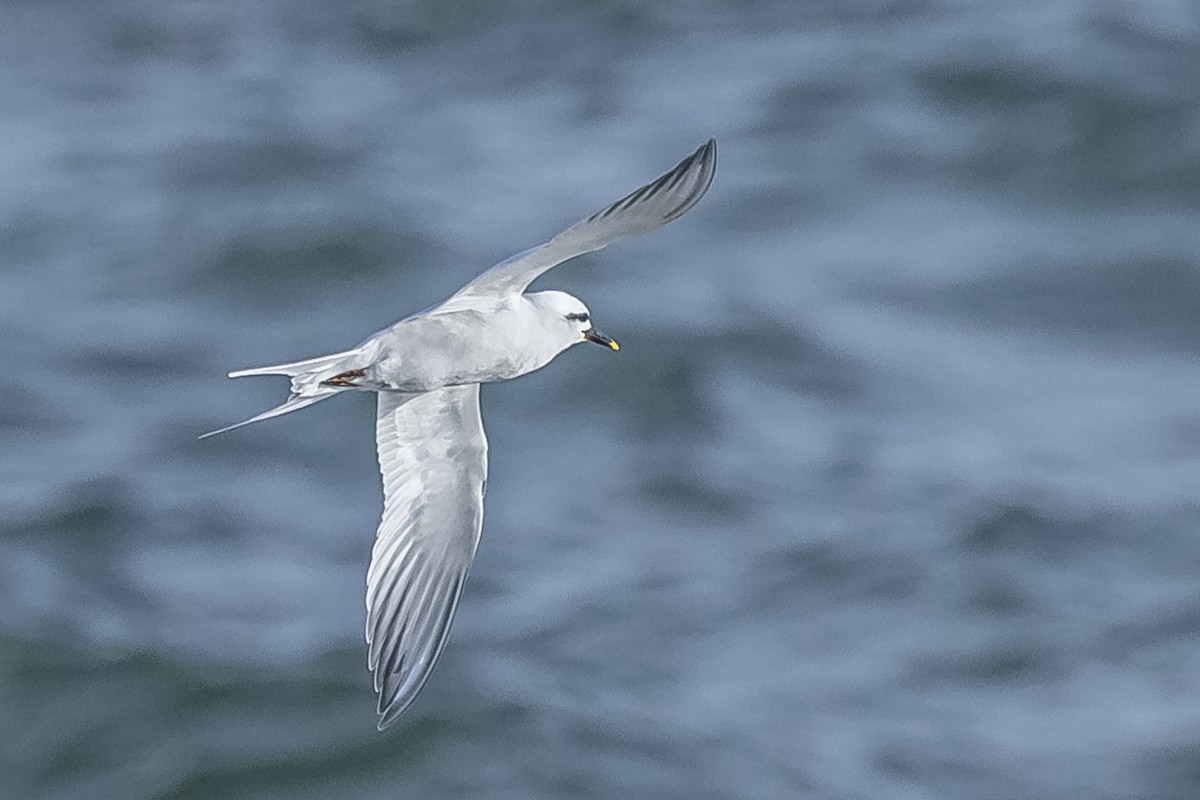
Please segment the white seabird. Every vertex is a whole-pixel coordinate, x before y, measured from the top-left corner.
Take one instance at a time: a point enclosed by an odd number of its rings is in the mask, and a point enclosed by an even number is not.
[[[617,350],[617,343],[594,329],[587,307],[575,297],[559,291],[525,293],[531,282],[552,267],[632,235],[650,232],[678,218],[694,206],[710,187],[716,169],[716,141],[711,139],[671,170],[539,245],[494,265],[446,300],[375,333],[352,350],[297,362],[230,372],[230,378],[258,375],[286,375],[292,379],[288,401],[245,421],[205,434],[203,438],[303,408],[343,391],[370,391],[378,394],[376,440],[384,493],[384,508],[369,567],[366,592],[368,661],[378,696],[379,729],[390,726],[409,707],[427,679],[447,639],[453,615],[480,538],[487,467],[487,443],[480,415],[479,384],[514,378],[542,367],[571,346],[587,340]]]

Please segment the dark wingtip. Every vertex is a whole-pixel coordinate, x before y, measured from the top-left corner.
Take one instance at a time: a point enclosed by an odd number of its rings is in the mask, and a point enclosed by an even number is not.
[[[715,137],[711,137],[676,168],[683,173],[690,173],[698,165],[699,180],[692,191],[678,206],[665,214],[664,219],[669,222],[681,216],[693,207],[707,192],[715,176],[716,164],[716,142]]]
[[[715,137],[710,137],[705,143],[700,146],[688,160],[690,162],[698,161],[711,162],[715,167],[716,147],[716,141]]]
[[[704,145],[700,149],[703,159],[711,164],[710,168],[715,174],[717,148],[716,137],[710,137]]]
[[[711,170],[715,169],[716,145],[716,141],[714,137],[710,137],[706,142],[699,147],[672,171],[688,172],[698,161]]]
[[[674,191],[685,178],[699,176],[695,186],[687,193],[677,205],[666,210],[662,215],[660,224],[664,224],[677,218],[691,208],[707,191],[715,175],[716,159],[716,139],[711,137],[706,142],[682,160],[673,168],[653,181],[644,185],[588,217],[585,221],[590,222],[605,218],[633,207],[642,201],[652,199],[657,195]]]

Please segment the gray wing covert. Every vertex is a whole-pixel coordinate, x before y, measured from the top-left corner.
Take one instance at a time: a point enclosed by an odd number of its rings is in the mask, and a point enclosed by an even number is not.
[[[423,686],[448,637],[451,622],[479,540],[482,524],[482,504],[487,472],[487,444],[479,409],[479,385],[448,387],[420,395],[378,393],[377,447],[384,492],[384,508],[368,572],[366,593],[368,661],[379,697],[380,730],[390,725],[407,709]]]
[[[524,291],[534,279],[558,264],[580,255],[601,249],[620,239],[654,230],[678,218],[692,208],[706,192],[714,178],[716,163],[716,142],[710,138],[706,143],[668,172],[563,231],[547,242],[496,264],[459,290],[455,297],[470,295],[499,295]]]

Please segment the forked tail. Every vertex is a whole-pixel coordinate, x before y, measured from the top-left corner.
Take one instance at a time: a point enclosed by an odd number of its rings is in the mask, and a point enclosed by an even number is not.
[[[265,375],[283,375],[291,378],[291,394],[284,403],[245,420],[201,435],[198,439],[203,439],[251,424],[295,411],[328,398],[346,388],[322,383],[327,379],[341,374],[349,368],[360,367],[365,352],[360,348],[349,351],[296,362],[234,371],[228,374],[229,378]]]
[[[347,362],[362,354],[362,348],[295,362],[233,371],[227,374],[229,378],[235,378],[265,375],[282,375],[295,378],[323,371],[332,365]]]

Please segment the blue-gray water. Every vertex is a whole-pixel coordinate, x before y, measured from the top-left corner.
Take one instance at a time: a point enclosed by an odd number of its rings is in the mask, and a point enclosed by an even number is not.
[[[773,1],[731,3],[103,2],[7,2],[0,15],[0,797],[47,798],[829,798],[834,800],[1195,798],[1200,791],[1200,19],[1194,2]],[[694,212],[663,230],[569,264],[538,284],[579,293],[622,352],[578,347],[541,372],[483,392],[493,456],[484,537],[447,651],[418,703],[392,732],[378,735],[362,640],[364,574],[380,506],[371,397],[349,396],[209,442],[194,437],[279,402],[282,380],[225,381],[226,370],[340,350],[666,169],[712,134],[721,146],[716,184]]]

